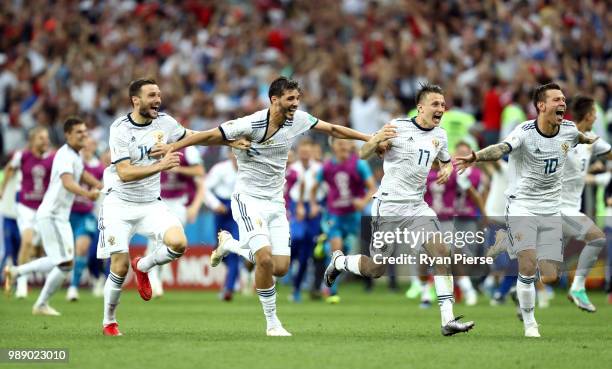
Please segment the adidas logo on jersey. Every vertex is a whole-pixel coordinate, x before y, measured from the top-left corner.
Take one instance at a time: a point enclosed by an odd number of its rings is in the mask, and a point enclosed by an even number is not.
[[[536,154],[541,154],[541,152],[539,148],[535,148],[537,149],[533,152]]]
[[[414,140],[412,136],[410,137],[409,137],[408,141],[411,142],[415,141]]]

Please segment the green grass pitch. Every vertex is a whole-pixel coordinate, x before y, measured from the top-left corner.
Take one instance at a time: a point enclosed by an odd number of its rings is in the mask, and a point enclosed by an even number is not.
[[[265,323],[257,296],[237,296],[232,303],[221,303],[214,292],[169,292],[161,299],[143,302],[134,290],[124,291],[118,313],[118,318],[124,337],[105,337],[101,335],[102,302],[83,290],[80,302],[70,303],[64,300],[64,289],[50,301],[64,315],[56,318],[31,316],[31,306],[39,291],[32,291],[27,300],[0,299],[0,348],[51,347],[70,349],[70,364],[0,364],[0,369],[6,367],[24,368],[59,367],[84,368],[284,368],[438,368],[607,368],[612,362],[612,305],[607,305],[603,293],[592,293],[592,300],[600,310],[593,315],[580,311],[566,300],[563,291],[558,290],[550,308],[535,310],[543,337],[539,340],[522,338],[522,324],[516,319],[512,303],[493,308],[483,298],[476,307],[455,306],[455,313],[476,321],[476,328],[467,334],[443,338],[439,332],[439,311],[437,306],[421,311],[414,300],[408,300],[401,294],[392,294],[381,285],[371,294],[362,293],[361,285],[355,284],[341,288],[342,303],[336,305],[307,301],[297,305],[287,301],[288,287],[279,287],[278,310],[285,327],[295,336],[286,338],[269,338],[265,336]]]

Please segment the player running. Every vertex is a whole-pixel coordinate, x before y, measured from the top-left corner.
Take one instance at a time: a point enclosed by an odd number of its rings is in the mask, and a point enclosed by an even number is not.
[[[362,147],[360,154],[362,158],[369,158],[379,144],[388,140],[391,146],[384,156],[383,166],[385,173],[378,191],[374,196],[372,227],[373,232],[401,230],[405,229],[411,232],[423,232],[425,240],[424,245],[410,245],[416,248],[423,247],[432,256],[450,256],[450,248],[442,242],[440,237],[426,237],[440,231],[440,225],[435,213],[424,201],[424,195],[427,177],[433,161],[437,159],[441,163],[437,182],[445,184],[453,170],[448,150],[446,132],[438,126],[445,110],[445,103],[442,89],[435,85],[423,85],[417,95],[417,117],[410,119],[394,119],[391,123],[397,126],[397,138],[389,127],[380,131],[367,143]],[[373,241],[370,247],[371,257],[363,255],[345,255],[340,251],[335,252],[326,271],[325,282],[329,287],[344,270],[355,274],[379,279],[384,274],[387,264],[378,260],[378,256],[389,257],[395,253],[395,244],[376,245]],[[473,328],[474,322],[459,322],[461,316],[455,317],[453,311],[453,279],[449,265],[436,263],[434,267],[434,282],[441,313],[441,333],[446,336],[468,331]]]
[[[563,119],[566,111],[565,97],[558,84],[550,83],[538,87],[534,92],[533,102],[538,114],[537,119],[524,122],[515,128],[511,134],[504,141],[463,157],[457,157],[458,167],[462,171],[479,161],[494,161],[509,153],[510,157],[509,163],[511,182],[507,192],[506,215],[509,238],[511,244],[510,254],[518,257],[519,273],[516,289],[524,324],[525,337],[540,337],[537,323],[534,316],[536,267],[540,272],[540,280],[544,283],[555,283],[558,279],[558,267],[563,260],[562,249],[562,225],[560,215],[563,171],[568,160],[569,151],[579,143],[593,144],[596,138],[587,137],[577,129],[575,123]]]
[[[211,257],[211,264],[216,267],[228,252],[236,253],[255,263],[255,285],[263,308],[267,323],[267,336],[291,336],[289,332],[284,329],[276,313],[276,293],[274,277],[284,276],[287,272],[290,262],[289,226],[286,214],[283,190],[288,153],[292,145],[300,135],[311,129],[339,138],[355,139],[364,141],[368,140],[369,136],[346,127],[332,124],[322,121],[301,110],[297,110],[299,104],[301,92],[297,82],[280,76],[269,87],[270,107],[250,115],[223,123],[219,128],[219,132],[230,141],[244,136],[253,142],[251,148],[245,151],[235,150],[238,163],[238,176],[234,193],[232,197],[232,213],[239,226],[240,240],[236,240],[227,232],[219,232],[219,245]],[[190,145],[203,143],[202,134],[196,134],[169,146],[174,150]],[[167,148],[162,147],[159,151],[164,152]]]
[[[45,127],[35,127],[29,131],[28,149],[16,152],[8,164],[4,182],[7,183],[19,170],[21,174],[21,182],[17,200],[17,222],[21,238],[21,244],[19,249],[18,264],[22,265],[29,261],[33,252],[33,248],[40,245],[40,237],[36,230],[35,217],[49,184],[54,155],[49,149],[49,133]],[[26,298],[28,294],[28,275],[24,274],[17,278],[15,297],[20,298]]]
[[[64,281],[72,268],[74,256],[74,239],[69,220],[70,211],[74,201],[75,195],[85,196],[93,201],[97,198],[102,184],[90,174],[84,171],[84,164],[78,152],[84,147],[87,136],[87,129],[85,124],[80,118],[68,118],[64,124],[64,130],[66,142],[56,153],[53,162],[49,186],[36,215],[36,220],[43,244],[46,256],[16,267],[9,266],[5,267],[4,274],[10,289],[12,279],[34,272],[45,272],[50,270],[40,294],[32,309],[33,315],[40,315],[59,316],[61,314],[48,304],[49,299]],[[80,180],[93,188],[87,189],[79,185]]]
[[[131,112],[116,119],[111,125],[110,136],[111,165],[104,172],[104,182],[106,195],[99,214],[98,226],[100,231],[97,254],[99,258],[111,258],[111,269],[104,288],[104,304],[103,335],[121,336],[116,319],[116,310],[124,281],[130,264],[129,241],[136,232],[164,244],[145,257],[136,257],[130,263],[135,274],[139,294],[146,301],[151,299],[152,293],[147,273],[156,265],[164,265],[182,256],[187,246],[187,241],[181,222],[160,198],[160,172],[180,166],[180,154],[176,152],[167,153],[160,160],[151,150],[154,145],[177,141],[192,133],[183,127],[170,115],[158,112],[161,105],[161,91],[153,79],[138,79],[129,84],[129,95],[133,108]],[[225,142],[218,128],[198,133],[202,145],[221,144]],[[244,141],[235,143],[247,147]]]
[[[612,159],[611,145],[599,138],[593,145],[578,145],[568,153],[568,160],[564,171],[561,198],[561,212],[563,220],[563,227],[564,237],[581,240],[586,243],[580,254],[573,282],[568,293],[568,297],[577,307],[588,312],[596,312],[596,307],[590,302],[585,289],[585,279],[594,265],[601,251],[606,245],[606,237],[604,233],[590,218],[580,211],[582,203],[581,202],[589,165],[592,159],[604,157],[608,160]],[[575,120],[578,130],[583,133],[590,132],[596,117],[595,104],[593,98],[581,95],[574,97],[571,107],[572,116]]]
[[[97,217],[97,211],[96,204],[88,198],[81,196],[76,196],[72,208],[70,216],[70,221],[73,231],[75,239],[75,253],[74,266],[70,283],[66,296],[66,299],[70,301],[77,301],[79,297],[78,289],[80,284],[82,273],[87,266],[89,261],[90,251],[95,251],[95,248],[91,247],[93,242],[98,240]],[[102,181],[105,166],[95,155],[97,146],[96,142],[93,138],[87,137],[85,145],[80,153],[84,163],[84,170],[94,176],[97,180]],[[94,254],[94,262],[99,262]]]

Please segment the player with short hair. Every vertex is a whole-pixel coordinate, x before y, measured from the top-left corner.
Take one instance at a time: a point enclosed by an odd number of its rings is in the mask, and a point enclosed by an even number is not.
[[[84,164],[78,152],[84,147],[87,136],[87,127],[82,119],[75,117],[69,117],[64,124],[64,131],[66,142],[56,153],[53,162],[49,186],[36,213],[36,221],[41,237],[46,256],[16,267],[9,266],[5,267],[4,274],[9,282],[15,278],[34,272],[43,272],[50,271],[44,285],[32,311],[34,315],[42,315],[57,316],[61,314],[48,305],[48,300],[61,285],[72,268],[74,256],[74,241],[72,229],[69,220],[70,211],[76,195],[86,196],[93,201],[98,197],[102,185],[95,177],[84,171]],[[80,180],[93,188],[87,189],[79,185]]]
[[[239,226],[240,240],[236,240],[227,232],[219,232],[219,245],[212,255],[211,264],[216,267],[228,252],[236,253],[255,263],[255,283],[267,323],[267,336],[290,336],[291,334],[284,329],[276,313],[276,293],[274,277],[286,275],[290,261],[289,228],[283,195],[283,189],[288,153],[294,141],[301,135],[311,129],[339,138],[347,138],[368,141],[369,136],[345,127],[324,122],[298,109],[301,91],[296,81],[283,77],[279,77],[271,83],[269,90],[270,107],[247,116],[225,122],[218,128],[225,139],[234,140],[240,137],[248,137],[252,142],[251,148],[244,151],[235,150],[238,163],[238,176],[234,193],[232,197],[232,213]],[[172,145],[172,149],[203,143],[199,134],[189,137]]]
[[[5,184],[19,170],[21,174],[21,181],[16,205],[17,221],[21,238],[18,260],[18,265],[25,264],[30,260],[34,247],[40,244],[40,238],[36,230],[35,218],[36,212],[41,203],[48,186],[50,178],[54,155],[49,149],[49,133],[45,127],[34,127],[28,133],[28,148],[16,152],[9,163],[5,175]],[[18,298],[26,298],[28,293],[28,275],[22,275],[17,280],[15,295]]]
[[[497,160],[506,154],[510,154],[509,168],[511,179],[510,185],[506,192],[506,215],[509,238],[511,245],[509,254],[518,256],[519,272],[516,290],[523,319],[526,337],[540,337],[537,323],[534,316],[535,300],[535,284],[536,269],[540,270],[540,280],[544,283],[554,283],[558,278],[558,267],[563,260],[562,247],[562,225],[560,217],[563,172],[571,149],[580,143],[592,144],[597,139],[588,137],[578,130],[574,123],[563,118],[566,111],[565,97],[559,85],[554,83],[549,83],[536,88],[533,95],[533,103],[539,113],[536,119],[524,122],[515,128],[503,142],[488,147],[464,157],[456,157],[461,172],[476,162]]]
[[[94,250],[92,246],[93,241],[97,242],[99,237],[97,226],[97,210],[96,203],[85,197],[80,195],[76,196],[71,210],[70,221],[75,239],[75,251],[74,266],[70,283],[66,296],[66,299],[70,301],[77,301],[79,297],[78,289],[80,284],[82,273],[87,266],[89,260],[90,250]],[[80,153],[84,164],[84,170],[94,176],[97,180],[102,181],[105,166],[96,156],[97,143],[93,138],[88,137],[83,148]],[[100,262],[96,258],[94,262]]]
[[[145,257],[135,257],[130,263],[135,274],[139,294],[145,301],[150,300],[152,293],[147,273],[156,265],[164,265],[182,256],[187,246],[187,241],[181,222],[160,198],[160,172],[170,170],[180,165],[180,153],[168,152],[160,158],[157,152],[151,151],[154,145],[175,142],[193,133],[187,130],[168,114],[158,112],[161,106],[161,90],[154,79],[136,79],[129,84],[129,96],[133,108],[131,112],[116,119],[110,127],[109,143],[111,154],[111,164],[104,172],[104,182],[106,195],[100,210],[98,224],[100,232],[97,254],[99,258],[111,258],[111,270],[104,288],[104,304],[103,335],[121,336],[116,319],[116,310],[124,281],[130,265],[129,250],[130,239],[136,232],[164,244]],[[214,129],[198,133],[203,145],[221,144],[225,142],[219,130]],[[244,146],[244,140],[237,143]]]
[[[441,231],[439,222],[435,213],[424,201],[426,183],[433,161],[437,159],[441,163],[437,181],[444,184],[453,172],[453,168],[448,150],[446,133],[439,125],[445,110],[445,102],[442,89],[438,86],[426,84],[422,86],[416,97],[417,116],[411,119],[397,118],[391,122],[397,127],[397,138],[387,127],[381,130],[361,148],[360,154],[362,158],[369,158],[381,142],[390,141],[390,147],[384,156],[383,166],[385,173],[378,191],[374,196],[374,203],[372,207],[372,232],[391,232],[397,229],[413,232],[423,231],[424,244],[410,245],[415,248],[423,247],[432,256],[441,257],[450,255],[450,248],[438,237],[427,236]],[[391,257],[396,251],[395,243],[385,244],[381,247],[372,242],[370,247],[371,257],[363,255],[345,255],[340,251],[335,251],[325,274],[325,282],[329,287],[343,271],[374,278],[380,278],[384,273],[388,264],[376,256]],[[434,282],[441,313],[441,333],[446,336],[468,331],[474,327],[474,322],[459,322],[461,316],[455,317],[453,311],[453,279],[449,265],[436,262],[434,269]]]

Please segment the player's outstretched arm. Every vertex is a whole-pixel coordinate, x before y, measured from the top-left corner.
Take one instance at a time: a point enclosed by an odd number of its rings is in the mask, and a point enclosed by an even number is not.
[[[225,145],[244,150],[250,148],[250,141],[245,138],[241,138],[234,140],[226,140],[220,128],[214,128],[206,131],[193,131],[183,139],[172,144],[173,151],[175,151],[188,146],[197,145],[207,146],[216,145]]]
[[[367,141],[361,148],[359,152],[360,158],[366,160],[376,153],[378,148],[383,142],[387,142],[388,140],[397,136],[396,130],[397,126],[391,124],[387,124]]]
[[[100,193],[98,189],[87,190],[79,185],[74,179],[74,176],[70,173],[65,173],[60,176],[62,183],[63,187],[67,190],[77,195],[83,196],[93,201],[95,201]]]
[[[353,129],[319,120],[314,126],[313,129],[320,132],[325,133],[336,138],[343,139],[351,139],[364,141],[368,141],[371,137],[370,135],[367,135]]]
[[[162,159],[152,165],[144,166],[137,166],[133,165],[127,160],[120,161],[115,164],[117,173],[121,181],[128,182],[136,181],[150,176],[165,170],[168,170],[176,167],[180,165],[180,158],[181,154],[176,152],[168,152]]]
[[[592,144],[599,139],[599,137],[595,135],[587,135],[581,132],[579,132],[578,137],[578,143],[581,144]]]
[[[487,147],[477,152],[472,151],[471,156],[457,157],[456,162],[459,174],[463,173],[463,171],[477,162],[488,161],[495,161],[501,159],[503,156],[511,151],[511,146],[507,143],[504,142],[496,144]]]

